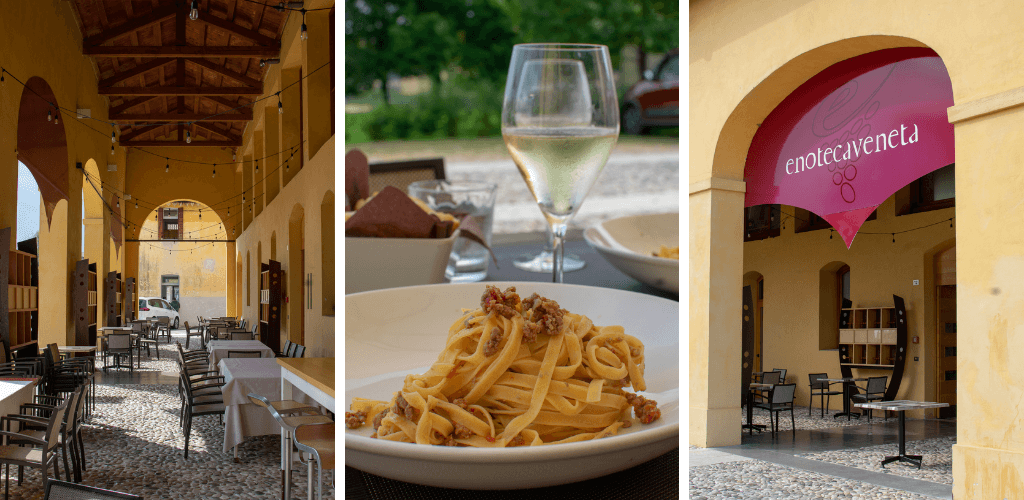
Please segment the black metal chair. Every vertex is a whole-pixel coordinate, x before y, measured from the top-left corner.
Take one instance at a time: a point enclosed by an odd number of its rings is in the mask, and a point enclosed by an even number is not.
[[[830,395],[842,395],[844,392],[837,390],[830,390],[830,386],[836,383],[825,381],[828,377],[828,373],[816,373],[809,374],[810,388],[809,415],[810,417],[813,406],[813,398],[820,395],[821,401],[821,408],[822,418],[824,418],[826,409],[830,400]]]
[[[51,479],[47,483],[44,495],[44,500],[78,500],[82,499],[99,500],[143,500],[141,496],[108,490],[86,485],[72,483],[64,481]]]
[[[109,333],[106,338],[107,347],[105,352],[105,356],[114,356],[114,365],[104,365],[104,372],[108,368],[121,368],[126,367],[121,362],[125,356],[128,360],[128,367],[130,372],[134,372],[133,351],[133,347],[130,333]]]
[[[251,333],[249,331],[243,330],[241,331],[236,330],[229,332],[229,340],[235,341],[236,340],[253,340]]]
[[[188,372],[182,369],[179,376],[179,381],[183,396],[184,409],[182,420],[184,435],[184,458],[188,459],[188,450],[193,418],[200,416],[217,415],[222,422],[225,409],[223,397],[219,392],[219,387],[224,385],[224,378],[221,376],[208,378],[220,380],[204,380],[206,388],[218,388],[216,392],[208,392],[203,395],[199,395],[193,391],[196,380],[190,380]]]
[[[760,383],[772,385],[780,384],[781,380],[781,373],[777,371],[773,371],[769,372],[763,372]],[[767,398],[771,392],[770,388],[765,390],[758,390],[754,391],[754,404],[767,402]]]
[[[874,401],[883,401],[887,383],[887,376],[879,376],[877,377],[869,377],[865,388],[857,387],[865,392],[864,394],[855,394],[850,399],[855,403],[864,403]],[[873,414],[873,410],[867,410],[870,422]],[[887,420],[888,416],[887,413],[885,419]],[[862,414],[866,413],[862,409]]]
[[[295,344],[295,346],[291,357],[296,358],[302,358],[306,349],[307,348],[303,345]]]
[[[795,392],[795,384],[779,384],[774,386],[769,393],[766,401],[762,403],[755,403],[754,407],[769,410],[770,420],[773,414],[774,416],[772,427],[773,438],[778,431],[779,412],[788,411],[791,413],[791,423],[795,438],[795,418],[793,412],[793,403]]]
[[[779,372],[780,372],[780,376],[779,383],[786,383],[786,381],[787,369],[785,369],[773,368],[772,371]]]

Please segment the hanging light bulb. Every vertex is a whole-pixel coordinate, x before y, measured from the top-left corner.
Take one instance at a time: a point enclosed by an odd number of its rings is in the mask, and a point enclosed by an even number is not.
[[[280,99],[280,91],[277,92],[278,100],[278,110],[279,114],[284,114],[283,105]]]
[[[194,21],[198,19],[199,15],[197,4],[197,0],[193,0],[191,4],[191,8],[189,16],[190,19]]]
[[[199,218],[201,221],[202,215],[202,209],[199,209]]]
[[[135,203],[135,209],[136,209],[140,208],[138,206],[137,200]]]
[[[110,154],[112,155],[116,154],[115,153],[114,145],[111,146]]]
[[[216,164],[214,164],[212,173],[212,177],[214,177],[215,179],[216,173]]]
[[[112,130],[111,138],[111,142],[114,143],[116,142],[116,137],[115,132],[116,131]]]
[[[191,142],[191,136],[189,131],[186,131],[186,143],[190,144]]]
[[[48,121],[52,121],[52,114],[50,110],[48,108],[47,119]]]
[[[233,150],[232,155],[232,160],[235,161],[236,161],[236,151]]]
[[[255,160],[255,172],[258,173],[259,171],[258,160]]]
[[[300,40],[307,40],[308,36],[307,27],[305,21],[305,17],[306,9],[301,9],[302,17],[302,21],[300,35]]]
[[[4,74],[6,71],[5,69],[1,68],[0,69],[0,86],[1,86],[5,85]]]
[[[59,112],[55,114],[54,123],[55,124],[59,124]]]
[[[119,208],[120,207],[119,202],[119,200],[117,200],[116,203],[116,208]]]

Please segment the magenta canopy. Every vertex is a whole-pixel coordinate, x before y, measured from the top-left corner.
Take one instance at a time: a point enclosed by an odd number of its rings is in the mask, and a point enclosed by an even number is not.
[[[745,164],[746,207],[764,204],[786,204],[813,212],[829,222],[849,248],[862,224],[879,205],[902,188],[924,175],[954,162],[954,137],[952,124],[948,122],[947,109],[953,105],[951,82],[944,65],[933,50],[921,48],[899,48],[873,52],[845,60],[827,68],[800,86],[771,112],[755,133]]]

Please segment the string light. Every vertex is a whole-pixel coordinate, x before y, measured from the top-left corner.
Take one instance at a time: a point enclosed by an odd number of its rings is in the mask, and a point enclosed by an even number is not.
[[[276,94],[278,97],[278,110],[279,114],[284,114],[283,105],[280,98],[280,92],[279,90]]]
[[[214,164],[212,173],[212,177],[215,178],[216,174],[216,164]]]
[[[114,143],[116,142],[116,139],[115,132],[116,131],[112,130],[111,137],[111,142]]]
[[[190,144],[191,142],[191,136],[189,131],[186,131],[186,143]]]
[[[892,242],[894,243],[896,242],[895,237],[895,233],[892,233]]]
[[[5,86],[4,72],[5,74],[6,72],[6,70],[2,68],[0,68],[0,86]]]
[[[302,17],[302,21],[300,35],[300,39],[304,41],[308,39],[308,35],[307,28],[305,21],[305,17],[306,9],[301,9]]]
[[[54,124],[59,124],[59,119],[60,113],[58,112],[55,113]]]
[[[232,160],[235,161],[236,161],[236,150],[233,150],[232,153]]]
[[[139,208],[138,203],[136,200],[135,205],[135,209],[138,209]]]
[[[189,16],[190,19],[194,21],[198,19],[199,15],[197,4],[197,0],[193,0],[191,4],[191,8]]]
[[[165,173],[168,173],[169,171],[169,158],[166,159],[167,162],[165,166]]]
[[[47,117],[47,121],[52,121],[52,114],[50,110],[48,108]]]
[[[114,145],[111,146],[110,154],[112,155],[116,154],[115,153]]]

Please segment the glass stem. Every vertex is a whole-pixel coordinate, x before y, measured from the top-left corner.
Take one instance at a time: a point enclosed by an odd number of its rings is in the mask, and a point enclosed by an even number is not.
[[[553,262],[553,283],[563,283],[563,270],[564,240],[567,229],[567,224],[563,223],[551,223]]]

